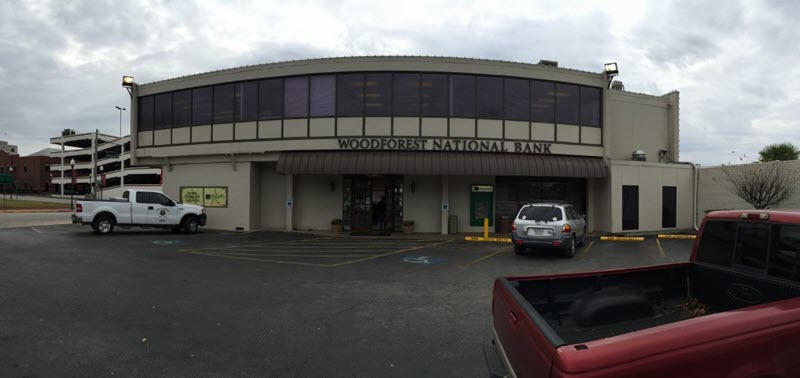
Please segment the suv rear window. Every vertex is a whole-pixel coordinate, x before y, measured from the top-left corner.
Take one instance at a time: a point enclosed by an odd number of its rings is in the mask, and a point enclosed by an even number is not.
[[[524,220],[541,221],[561,221],[563,218],[562,210],[558,207],[546,206],[529,206],[522,209],[519,214],[518,219]]]

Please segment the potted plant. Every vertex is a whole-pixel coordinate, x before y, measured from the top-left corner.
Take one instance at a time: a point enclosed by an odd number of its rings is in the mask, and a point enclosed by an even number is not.
[[[332,232],[338,233],[342,232],[342,220],[338,218],[334,218],[330,223]]]
[[[413,232],[415,223],[413,220],[404,220],[402,226],[402,232],[405,234],[409,234]]]

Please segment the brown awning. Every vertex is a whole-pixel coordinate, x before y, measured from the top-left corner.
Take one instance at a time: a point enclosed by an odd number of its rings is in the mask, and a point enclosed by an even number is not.
[[[604,178],[608,176],[607,167],[602,158],[570,156],[456,152],[363,151],[302,151],[298,152],[284,152],[280,154],[277,165],[277,172],[281,174],[345,174],[452,175],[510,176],[539,176],[564,177]]]

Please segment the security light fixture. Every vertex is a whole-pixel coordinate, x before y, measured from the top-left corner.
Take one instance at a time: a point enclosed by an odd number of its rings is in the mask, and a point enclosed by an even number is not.
[[[613,62],[611,63],[606,63],[604,66],[604,70],[607,76],[616,76],[619,74],[617,62]]]
[[[644,151],[642,150],[635,150],[632,154],[631,158],[635,161],[646,161],[646,155]]]
[[[134,77],[132,76],[123,76],[122,81],[122,86],[128,88],[132,87],[134,83]]]
[[[606,63],[604,66],[604,71],[607,83],[606,84],[607,87],[610,88],[613,78],[619,74],[618,66],[616,62],[612,62],[610,63]]]
[[[74,169],[75,163],[76,163],[74,159],[74,158],[70,160],[70,165],[72,169]]]
[[[102,166],[100,166],[99,169],[101,173],[104,171],[104,167]]]

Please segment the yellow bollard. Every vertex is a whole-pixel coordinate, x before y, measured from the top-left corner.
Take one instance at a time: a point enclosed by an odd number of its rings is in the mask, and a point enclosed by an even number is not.
[[[488,218],[484,218],[484,223],[483,221],[484,227],[484,238],[488,238],[489,232],[489,220]]]

